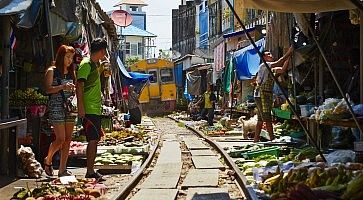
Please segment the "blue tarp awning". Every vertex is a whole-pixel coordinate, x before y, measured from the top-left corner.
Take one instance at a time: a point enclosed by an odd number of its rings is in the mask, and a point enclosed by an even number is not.
[[[236,62],[236,73],[238,80],[245,80],[250,79],[254,76],[255,76],[258,71],[258,70],[260,63],[260,58],[256,49],[251,45],[239,50],[234,53],[234,57]],[[259,51],[263,51],[265,44],[265,38],[262,38],[256,42],[256,44],[259,49]]]
[[[119,68],[121,72],[122,77],[122,81],[123,85],[128,85],[126,86],[133,85],[143,84],[149,81],[152,77],[150,74],[146,74],[137,72],[128,72],[122,62],[118,55],[116,60]]]
[[[129,73],[132,78],[128,79],[126,79],[124,83],[127,85],[137,85],[141,83],[145,83],[149,81],[152,77],[152,75],[151,74],[147,74],[136,72],[129,72]]]
[[[24,11],[29,8],[33,1],[34,0],[2,0],[0,4],[0,15],[9,15],[16,14],[20,12]]]
[[[119,68],[122,74],[125,78],[129,78],[130,79],[132,78],[128,71],[126,69],[119,56],[115,56],[117,57],[117,61],[116,59]]]

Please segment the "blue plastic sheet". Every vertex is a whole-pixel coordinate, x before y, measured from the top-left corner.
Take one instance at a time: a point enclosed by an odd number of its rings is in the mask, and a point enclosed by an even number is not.
[[[177,86],[178,87],[182,87],[183,85],[183,64],[181,63],[179,64],[177,64],[174,69],[175,71],[175,82]]]
[[[0,10],[0,15],[10,15],[19,13],[24,11],[30,7],[33,1],[34,0],[13,0],[9,1],[1,1]]]
[[[258,71],[260,63],[260,58],[256,49],[251,45],[248,46],[235,52],[234,54],[236,65],[236,72],[238,80],[246,80],[250,79],[254,76],[255,76]],[[259,51],[263,51],[265,44],[265,38],[264,38],[257,41],[256,44],[259,50]]]
[[[135,72],[129,72],[129,75],[132,77],[130,78],[125,79],[124,83],[127,85],[136,85],[142,83],[140,84],[148,82],[152,77],[150,74],[147,74]]]

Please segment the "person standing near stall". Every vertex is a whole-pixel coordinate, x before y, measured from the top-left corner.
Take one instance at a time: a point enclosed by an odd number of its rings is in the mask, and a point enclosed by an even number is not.
[[[139,95],[140,94],[136,93],[135,88],[132,84],[131,86],[130,84],[129,89],[128,103],[130,118],[131,124],[135,124],[133,125],[140,124],[141,122],[141,118],[142,116],[141,111],[139,107]]]
[[[80,64],[77,74],[77,95],[78,115],[82,120],[83,127],[85,131],[88,144],[86,152],[87,162],[87,172],[85,176],[87,178],[95,178],[99,180],[102,178],[102,175],[94,170],[94,166],[97,149],[97,145],[102,133],[101,127],[102,97],[100,74],[102,73],[100,65],[100,61],[104,60],[107,54],[106,50],[107,46],[107,42],[104,39],[98,38],[92,41],[90,50],[91,54],[90,57],[85,57]]]
[[[196,104],[199,104],[199,106],[202,102],[204,107],[202,110],[201,117],[201,119],[207,119],[208,124],[209,126],[213,126],[214,114],[215,103],[217,98],[216,97],[213,91],[213,86],[214,85],[210,84],[207,86],[207,90],[203,95],[203,96],[199,102]]]
[[[65,108],[66,98],[70,97],[74,91],[75,87],[74,83],[76,79],[75,72],[72,66],[75,49],[70,46],[63,45],[59,47],[54,64],[47,69],[45,76],[45,89],[49,96],[49,102],[48,106],[49,114],[49,119],[53,127],[55,136],[55,140],[50,144],[47,156],[44,160],[44,167],[45,173],[49,176],[53,176],[52,160],[55,153],[60,149],[60,163],[58,175],[59,177],[72,175],[66,168],[75,120],[74,116],[67,115],[67,111]]]
[[[272,118],[271,114],[273,101],[273,95],[272,91],[274,83],[273,77],[270,74],[264,63],[259,66],[259,70],[257,74],[256,81],[256,86],[254,91],[254,95],[255,101],[258,111],[258,121],[256,125],[256,130],[254,138],[254,142],[258,142],[260,139],[260,135],[263,124],[265,121],[267,131],[269,134],[270,140],[273,140],[274,138],[272,123]],[[275,62],[271,52],[267,51],[266,50],[262,52],[264,60],[265,60],[268,66],[274,73],[279,74],[283,73],[288,69],[289,57],[293,51],[293,47],[290,47],[286,54]]]

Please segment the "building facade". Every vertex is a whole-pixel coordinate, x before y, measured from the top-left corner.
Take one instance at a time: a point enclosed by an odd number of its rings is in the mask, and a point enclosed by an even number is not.
[[[132,18],[132,24],[126,27],[117,27],[117,31],[121,38],[121,45],[122,49],[125,54],[124,58],[127,60],[129,58],[135,58],[142,59],[151,58],[155,57],[155,49],[154,40],[157,36],[147,31],[146,23],[147,21],[146,13],[142,8],[148,5],[144,1],[140,0],[123,0],[118,3],[114,6],[122,10],[126,11],[131,14]]]

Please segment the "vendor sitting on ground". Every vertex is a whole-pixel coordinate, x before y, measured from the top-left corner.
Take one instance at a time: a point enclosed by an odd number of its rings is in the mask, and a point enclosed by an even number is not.
[[[257,74],[256,81],[256,86],[254,91],[254,95],[255,101],[258,111],[258,121],[256,125],[256,130],[254,140],[254,142],[258,142],[260,139],[260,135],[263,124],[265,121],[267,131],[269,134],[270,140],[273,140],[274,138],[272,123],[272,118],[271,114],[273,101],[273,95],[272,91],[274,83],[274,79],[270,74],[264,63],[259,66],[259,70]],[[262,51],[263,58],[267,63],[268,67],[276,74],[280,74],[286,71],[288,67],[289,57],[293,50],[291,46],[286,54],[278,60],[275,61],[270,51]]]

